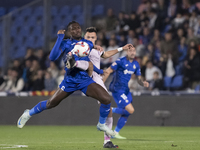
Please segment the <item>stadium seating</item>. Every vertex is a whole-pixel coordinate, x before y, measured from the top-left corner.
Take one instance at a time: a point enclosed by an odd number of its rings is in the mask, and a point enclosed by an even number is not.
[[[23,37],[27,37],[30,36],[30,27],[29,26],[25,26],[22,28],[20,28],[19,35]]]
[[[102,16],[104,13],[104,5],[97,5],[93,8],[92,14],[93,18],[95,16]]]
[[[58,12],[58,8],[56,6],[52,6],[51,9],[51,15],[53,16],[57,16]]]
[[[32,15],[32,9],[30,8],[26,8],[22,10],[20,14],[21,17],[28,17]]]
[[[14,24],[11,26],[10,33],[11,37],[15,37],[17,34],[17,28]]]
[[[178,75],[174,77],[172,83],[171,81],[171,86],[170,87],[174,89],[177,89],[182,87],[183,83],[183,76],[182,75]]]
[[[195,91],[200,91],[200,84],[195,87]]]
[[[84,17],[82,16],[80,16],[76,18],[75,21],[76,21],[81,25],[85,24],[84,23]]]
[[[37,6],[39,7],[35,7],[33,11],[33,14],[32,15],[36,17],[42,17],[44,8],[42,7],[44,6]]]
[[[26,26],[35,26],[35,25],[37,22],[37,18],[34,16],[32,16],[28,18],[26,22]]]
[[[15,19],[13,23],[15,27],[19,27],[23,25],[24,23],[24,17],[20,17],[22,16],[15,18]]]
[[[14,7],[9,8],[8,12],[11,12],[17,9],[19,7],[15,6],[12,6]]]
[[[165,76],[164,79],[164,87],[167,89],[169,89],[171,85],[172,79],[173,78],[169,77]]]
[[[10,47],[12,56],[14,58],[21,56],[22,53],[18,53],[18,46],[27,47],[31,47],[35,48],[43,46],[43,42],[44,40],[42,36],[43,34],[42,35],[43,28],[42,30],[43,22],[43,13],[44,7],[42,6],[36,6],[34,7],[29,7],[25,8],[20,11],[14,11],[16,12],[12,14],[12,20],[10,34],[12,39],[11,43],[14,44]],[[79,25],[84,25],[84,20],[82,11],[82,6],[80,5],[76,5],[72,7],[70,7],[67,5],[61,6],[63,7],[53,6],[51,8],[52,21],[51,32],[51,38],[56,38],[57,36],[57,31],[60,29],[64,29],[71,20],[75,20],[81,24]],[[99,15],[103,14],[104,10],[104,6],[102,5],[97,5],[92,13],[94,13],[94,15]],[[2,7],[0,7],[0,15],[6,13],[6,9]],[[18,7],[13,7],[11,8],[10,8],[9,12],[17,8]],[[0,26],[0,37],[2,34],[2,26]],[[17,38],[20,37],[22,38]]]
[[[4,7],[0,7],[0,16],[2,16],[6,14],[6,9]]]
[[[77,5],[73,7],[71,11],[71,15],[76,16],[82,16],[82,9],[81,5]]]
[[[33,36],[37,36],[38,37],[44,35],[42,33],[43,31],[42,26],[35,26],[33,29],[33,31],[31,35]]]
[[[63,26],[67,26],[68,23],[72,20],[73,20],[73,17],[69,15],[67,15],[63,17],[61,21],[61,23]]]
[[[20,46],[16,47],[13,57],[13,59],[21,58],[25,56],[26,52],[26,47],[25,47]]]
[[[33,48],[35,48],[42,47],[44,43],[44,38],[42,37],[36,37],[35,40],[36,38],[35,43]]]
[[[60,12],[57,14],[61,16],[64,15],[69,15],[70,13],[70,7],[68,5],[64,5],[66,6],[61,7]]]
[[[26,47],[34,47],[35,43],[35,38],[31,36],[30,36],[26,38],[25,43],[24,43]]]

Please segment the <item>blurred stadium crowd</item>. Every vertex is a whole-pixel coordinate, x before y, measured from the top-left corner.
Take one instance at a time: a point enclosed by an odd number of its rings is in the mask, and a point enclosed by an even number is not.
[[[136,48],[136,59],[140,65],[143,78],[150,82],[150,87],[146,89],[137,84],[135,76],[133,75],[129,83],[130,90],[144,90],[193,90],[200,91],[200,2],[185,0],[171,0],[167,1],[163,0],[142,0],[136,12],[132,12],[128,14],[124,12],[119,12],[118,15],[114,15],[115,10],[109,9],[107,11],[107,15],[105,16],[98,15],[94,17],[92,22],[98,31],[98,39],[96,44],[102,46],[106,52],[107,51],[120,47],[128,43],[132,43]],[[0,91],[16,92],[21,91],[32,91],[43,90],[52,91],[56,89],[64,76],[65,71],[63,69],[64,65],[61,60],[52,63],[49,59],[49,53],[45,53],[42,48],[35,49],[28,47],[24,58],[16,59],[14,60],[4,75],[0,73]],[[110,58],[101,61],[101,68],[104,69],[108,67],[120,57],[125,56],[127,52],[121,52]],[[55,41],[50,44],[53,45]]]

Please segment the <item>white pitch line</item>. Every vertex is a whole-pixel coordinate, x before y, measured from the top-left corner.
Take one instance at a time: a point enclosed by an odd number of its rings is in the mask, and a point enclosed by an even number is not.
[[[19,145],[5,144],[0,144],[0,149],[6,149],[13,148],[17,148],[28,147],[28,145]],[[3,147],[2,148],[2,146],[3,146]]]

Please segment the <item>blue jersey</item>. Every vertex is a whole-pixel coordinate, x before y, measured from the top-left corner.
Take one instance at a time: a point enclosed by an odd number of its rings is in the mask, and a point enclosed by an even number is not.
[[[67,69],[65,66],[65,70],[66,72],[64,80],[67,82],[69,82],[80,83],[89,78],[90,78],[87,72],[79,69],[75,67],[71,69]],[[79,41],[78,41],[74,39],[67,39],[62,41],[60,47],[60,48],[64,53],[63,57],[63,61],[67,60],[66,59],[66,54],[70,52],[74,47],[76,43],[82,41],[88,43],[89,47],[90,47],[90,51],[91,51],[93,47],[93,43],[92,42],[87,40],[83,38]],[[77,60],[84,60],[89,61],[89,60],[88,56],[84,57],[79,57],[76,55],[74,55],[76,61]]]
[[[113,79],[111,83],[109,88],[111,92],[116,92],[120,90],[125,92],[126,95],[129,92],[128,83],[131,78],[131,75],[134,74],[138,76],[141,75],[140,67],[138,62],[135,60],[132,61],[134,62],[130,62],[127,58],[128,57],[123,57],[119,59],[111,65],[111,68],[114,70]]]

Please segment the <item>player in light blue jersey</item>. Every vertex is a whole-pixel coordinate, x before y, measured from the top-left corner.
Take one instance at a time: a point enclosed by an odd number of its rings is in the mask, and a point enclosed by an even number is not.
[[[116,134],[115,133],[105,125],[106,119],[110,111],[111,97],[103,87],[93,81],[91,77],[88,74],[88,72],[79,69],[75,67],[69,69],[65,66],[66,73],[64,78],[55,93],[50,99],[43,101],[40,102],[30,110],[27,109],[18,120],[17,125],[21,129],[31,117],[32,116],[41,112],[47,109],[50,109],[58,105],[62,100],[66,98],[70,95],[75,91],[80,90],[86,95],[96,99],[101,102],[99,122],[98,121],[97,128],[98,130],[106,132],[106,134],[111,135],[111,136]],[[58,37],[56,42],[50,54],[50,59],[53,61],[57,60],[61,55],[62,53],[63,55],[63,59],[65,63],[68,63],[68,59],[71,57],[75,57],[75,60],[84,60],[89,61],[89,60],[88,56],[84,57],[79,57],[75,56],[70,53],[74,46],[77,42],[82,41],[88,43],[90,50],[94,47],[96,49],[101,49],[99,46],[93,45],[93,43],[81,37],[81,28],[78,22],[73,21],[68,24],[68,29],[70,36],[71,34],[71,38],[63,41],[65,30],[59,30],[57,34],[58,34]]]
[[[126,123],[129,116],[129,115],[133,114],[134,110],[134,108],[132,104],[132,95],[129,90],[128,83],[131,78],[131,75],[134,74],[137,76],[137,80],[140,85],[145,87],[149,87],[149,83],[145,81],[143,81],[141,77],[141,73],[139,64],[135,59],[136,51],[134,47],[131,47],[131,48],[127,50],[127,56],[123,57],[119,59],[115,62],[105,71],[103,81],[104,79],[104,83],[108,77],[112,72],[113,74],[113,79],[109,87],[109,89],[112,93],[112,95],[117,105],[117,108],[112,108],[112,113],[116,113],[121,115],[119,119],[116,127],[114,132],[117,133],[113,136],[113,138],[122,139],[126,139],[126,138],[119,135],[119,132],[123,127]]]

